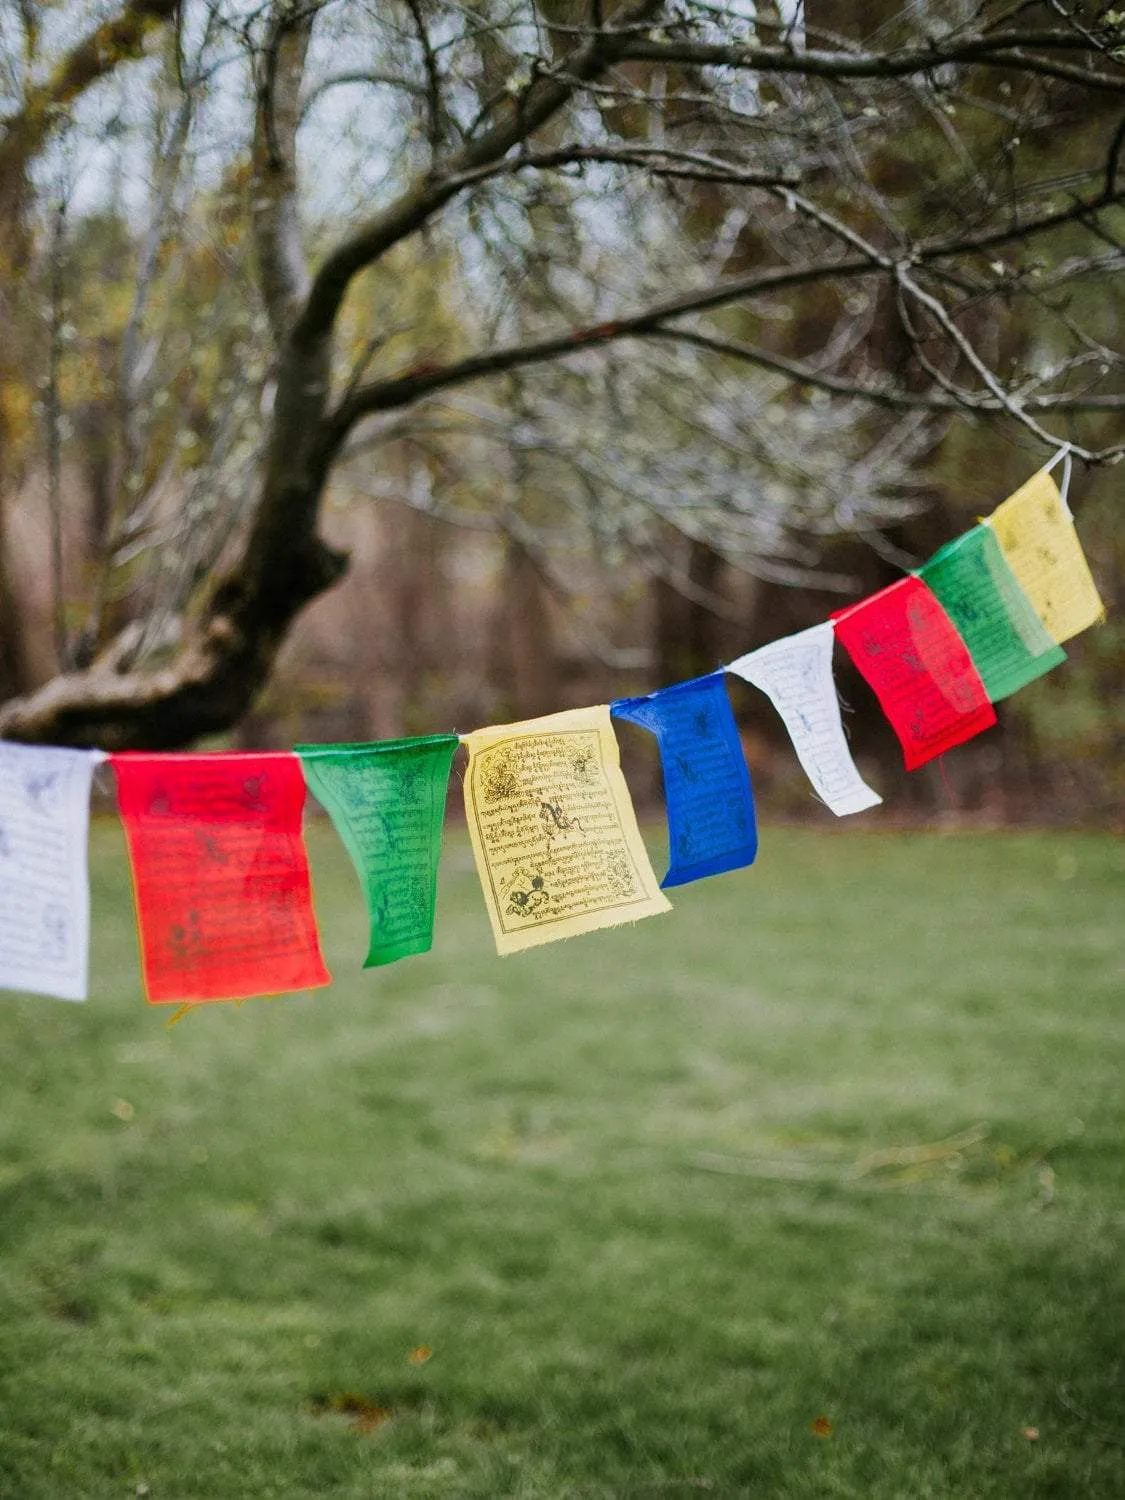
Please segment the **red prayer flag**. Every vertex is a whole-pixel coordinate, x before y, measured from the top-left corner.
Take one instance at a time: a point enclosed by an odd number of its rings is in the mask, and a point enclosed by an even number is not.
[[[832,616],[837,634],[858,669],[871,686],[903,746],[906,769],[911,770],[996,723],[996,715],[964,641],[932,591],[919,578],[911,576]]]
[[[300,827],[306,789],[298,757],[290,752],[266,753],[157,754],[129,753],[111,755],[132,867],[146,991],[150,1004],[236,999],[328,985],[330,978],[321,953],[311,901],[310,875]]]

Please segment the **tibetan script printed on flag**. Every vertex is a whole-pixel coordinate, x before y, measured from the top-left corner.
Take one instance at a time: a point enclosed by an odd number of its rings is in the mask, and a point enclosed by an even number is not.
[[[1053,640],[1062,643],[1100,620],[1105,613],[1076,531],[1052,476],[1042,470],[1002,503],[986,521],[995,534],[1007,562]]]
[[[832,622],[826,622],[772,643],[731,663],[726,670],[741,676],[769,696],[787,728],[799,760],[818,795],[837,816],[857,813],[881,803],[881,797],[863,781],[853,761],[843,729],[832,669],[834,630]]]
[[[996,716],[966,646],[935,596],[920,579],[910,576],[834,615],[836,632],[857,667],[872,688],[903,747],[906,770],[914,769],[996,723]]]
[[[470,755],[464,789],[470,835],[498,952],[503,954],[667,911],[670,904],[660,891],[643,844],[620,765],[608,707],[603,705],[480,730],[464,738]]]
[[[216,1001],[319,987],[331,982],[320,949],[311,902],[310,876],[300,827],[306,787],[297,756],[290,753],[147,754],[125,753],[111,756],[132,867],[147,997],[153,1003]]]
[[[932,590],[965,641],[991,701],[1000,701],[1065,660],[1065,653],[1049,635],[1008,564],[990,527],[979,525],[939,550],[919,571],[919,576]]]
[[[309,786],[327,809],[351,857],[363,887],[370,920],[370,938],[365,967],[390,963],[403,957],[428,951],[432,945],[438,863],[450,766],[459,742],[457,735],[445,734],[369,744],[335,745],[300,745],[296,747]]]
[[[611,716],[641,725],[655,736],[660,750],[669,833],[670,864],[662,885],[663,889],[751,864],[757,851],[757,833],[751,784],[722,671],[640,697],[615,701],[611,706]]]
[[[89,936],[88,829],[91,776],[96,765],[104,758],[100,753],[2,742],[0,746],[0,986],[79,1001],[86,998]]]

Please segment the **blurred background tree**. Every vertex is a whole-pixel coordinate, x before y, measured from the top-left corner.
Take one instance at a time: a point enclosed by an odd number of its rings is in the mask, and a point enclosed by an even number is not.
[[[998,813],[1097,815],[1121,803],[1125,638],[1114,614],[1123,545],[1113,508],[1125,394],[1120,276],[1125,256],[1125,16],[1103,4],[1006,3],[648,0],[609,11],[597,0],[272,0],[18,1],[0,15],[0,734],[59,743],[169,747],[220,734],[256,743],[381,736],[535,713],[673,681],[822,617],[842,600],[890,581],[994,505],[1066,440],[1078,456],[1075,501],[1111,622],[1074,645],[1069,666],[1005,706],[1005,730],[954,756],[941,795]],[[897,765],[895,749],[857,679],[842,674],[861,756]],[[770,714],[746,721],[759,784],[784,801],[790,784]],[[909,794],[925,804],[940,784],[922,774]]]

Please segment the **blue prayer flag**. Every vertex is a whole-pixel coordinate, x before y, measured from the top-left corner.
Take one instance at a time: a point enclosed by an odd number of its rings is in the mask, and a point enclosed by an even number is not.
[[[757,833],[751,784],[722,670],[641,697],[618,700],[611,704],[612,716],[640,724],[656,737],[661,754],[671,863],[661,887],[674,886],[751,864],[757,852]]]

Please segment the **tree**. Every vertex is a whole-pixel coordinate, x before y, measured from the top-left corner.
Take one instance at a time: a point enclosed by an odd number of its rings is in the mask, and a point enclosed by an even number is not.
[[[607,14],[600,2],[386,0],[376,7],[282,0],[252,10],[228,0],[131,0],[56,60],[46,80],[13,77],[0,154],[0,196],[13,207],[5,250],[7,275],[37,259],[41,286],[51,265],[51,233],[27,206],[36,173],[74,122],[74,104],[132,68],[152,97],[153,169],[129,315],[115,334],[118,488],[100,592],[69,671],[0,706],[0,735],[59,743],[168,748],[232,726],[255,700],[295,617],[347,567],[319,532],[322,501],[334,475],[393,433],[466,455],[507,410],[505,444],[566,468],[596,510],[599,494],[690,488],[708,503],[670,516],[696,541],[799,567],[783,538],[877,528],[892,514],[896,480],[879,485],[871,453],[892,465],[956,416],[1023,435],[1047,453],[1065,437],[1084,462],[1109,465],[1125,454],[1113,431],[1125,402],[1115,277],[1125,263],[1125,20],[1104,5],[938,0],[900,12],[890,7],[637,0]],[[198,177],[186,204],[179,185],[201,117],[228,119],[246,104],[245,157],[227,140],[203,210],[229,249],[207,303],[243,298],[241,327],[227,314],[183,383],[175,434],[146,399],[144,332],[154,315],[174,322],[208,271],[183,232],[200,209]],[[319,108],[357,88],[380,100],[366,133],[389,139],[375,211],[316,226],[308,205]],[[395,331],[397,285],[419,290],[444,307],[445,348],[404,351]],[[104,608],[133,537],[164,534],[160,591],[149,576],[129,609]],[[734,463],[763,443],[773,488],[732,494]],[[130,62],[155,29],[176,19],[158,67]],[[846,484],[832,484],[824,425],[852,457]],[[576,435],[564,415],[597,397],[602,420]],[[177,257],[180,289],[153,293],[170,255]],[[356,330],[374,306],[387,321],[357,342]],[[44,6],[23,6],[26,51]],[[768,444],[758,406],[784,413]],[[160,533],[160,506],[172,503],[177,524]],[[803,418],[810,392],[824,407],[816,423]]]

